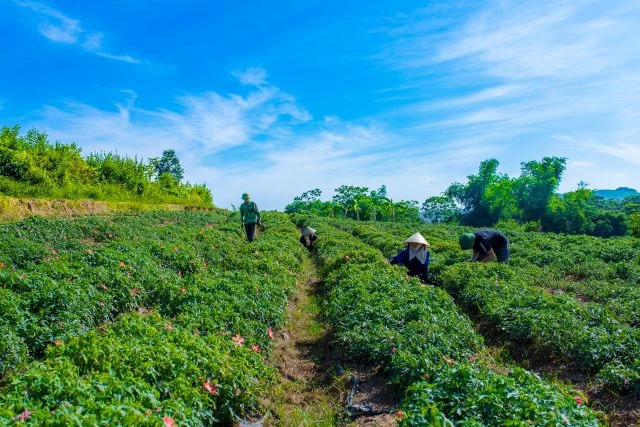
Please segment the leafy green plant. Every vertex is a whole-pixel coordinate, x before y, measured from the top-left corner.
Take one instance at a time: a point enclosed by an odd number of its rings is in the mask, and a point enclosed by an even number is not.
[[[266,363],[274,331],[283,324],[288,297],[293,288],[305,250],[297,241],[297,232],[284,214],[265,213],[266,230],[250,245],[237,230],[235,214],[219,211],[211,213],[177,212],[150,212],[137,215],[112,215],[66,219],[33,218],[1,226],[0,247],[4,249],[0,263],[0,366],[4,382],[0,394],[0,425],[22,418],[34,424],[161,425],[165,416],[179,424],[204,425],[232,422],[241,416],[262,410],[263,399],[275,378],[275,370]]]
[[[154,158],[151,164],[144,163],[141,159],[131,158],[113,153],[94,153],[83,159],[80,148],[73,144],[51,143],[45,133],[31,130],[21,137],[19,126],[9,127],[0,128],[0,193],[11,196],[70,199],[90,199],[116,201],[131,201],[162,204],[169,203],[211,207],[213,203],[210,190],[204,185],[196,185],[181,182],[183,172],[174,153],[165,160],[158,161]],[[162,172],[169,172],[169,179],[152,180],[156,174],[162,176]],[[174,150],[166,150],[165,154]]]
[[[314,224],[322,238],[318,243],[318,260],[328,288],[326,314],[334,328],[336,338],[347,355],[384,366],[396,387],[406,391],[408,396],[398,414],[400,420],[409,425],[585,425],[599,425],[599,417],[584,404],[583,397],[565,387],[543,381],[533,374],[518,368],[494,369],[495,363],[481,356],[483,349],[482,339],[473,329],[469,318],[461,313],[450,296],[441,289],[422,284],[414,279],[409,279],[403,270],[386,264],[380,252],[367,245],[371,243],[387,253],[402,240],[385,231],[347,221],[324,221],[316,219]],[[452,254],[443,259],[452,264],[461,257],[461,251],[446,241],[451,238],[450,228],[437,228],[432,248],[447,248]],[[380,228],[397,228],[402,226],[386,224]],[[467,287],[461,282],[458,288],[462,293]],[[446,268],[441,271],[442,281],[448,272]]]

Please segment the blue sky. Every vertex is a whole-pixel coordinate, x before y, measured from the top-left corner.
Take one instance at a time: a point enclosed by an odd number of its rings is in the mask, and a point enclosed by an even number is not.
[[[342,184],[376,187],[386,183],[392,198],[423,200],[476,171],[480,160],[498,158],[502,172],[518,176],[520,162],[556,155],[569,158],[561,191],[573,190],[581,179],[593,188],[640,187],[640,25],[640,1],[626,1],[393,1],[265,1],[113,0],[106,2],[6,0],[0,1],[0,43],[4,54],[0,74],[0,124],[45,130],[52,139],[79,144],[85,153],[103,150],[154,158],[167,148],[175,148],[190,181],[208,184],[219,207],[239,203],[242,191],[250,191],[262,209],[280,209],[296,195],[317,186],[327,199]]]

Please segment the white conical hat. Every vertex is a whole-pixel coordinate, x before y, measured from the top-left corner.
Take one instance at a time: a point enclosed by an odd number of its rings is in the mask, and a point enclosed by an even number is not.
[[[302,231],[302,235],[304,236],[311,235],[316,233],[316,230],[312,228],[308,227],[305,227]]]
[[[417,243],[425,245],[430,248],[430,245],[424,237],[418,232],[417,232],[404,241],[404,243],[408,244],[409,243]]]

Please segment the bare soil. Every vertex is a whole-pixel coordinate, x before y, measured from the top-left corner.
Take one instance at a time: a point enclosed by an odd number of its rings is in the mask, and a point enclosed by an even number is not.
[[[272,409],[272,416],[266,419],[265,425],[337,425],[360,426],[395,426],[395,415],[399,400],[387,383],[387,379],[379,367],[357,365],[346,359],[335,345],[331,329],[322,320],[318,302],[324,295],[324,284],[315,277],[315,267],[310,263],[306,266],[307,276],[298,282],[296,293],[290,299],[287,324],[284,330],[276,335],[271,360],[281,374],[283,394],[273,397],[269,405]]]
[[[37,199],[27,199],[4,196],[0,196],[0,221],[13,221],[32,216],[59,216],[66,217],[82,215],[98,215],[116,212],[138,212],[144,210],[164,210],[173,211],[177,210],[198,211],[208,211],[215,210],[215,208],[194,207],[183,205],[170,204],[156,205],[134,202],[113,202],[93,200]]]

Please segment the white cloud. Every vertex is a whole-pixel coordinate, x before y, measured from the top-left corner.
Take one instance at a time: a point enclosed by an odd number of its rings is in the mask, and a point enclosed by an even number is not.
[[[633,169],[640,161],[639,144],[640,124],[640,28],[636,23],[640,16],[640,2],[558,1],[536,1],[492,0],[480,4],[473,2],[433,5],[404,16],[396,16],[383,32],[393,37],[378,59],[395,73],[400,73],[412,84],[397,87],[394,99],[407,99],[406,105],[381,115],[379,119],[401,120],[409,126],[413,134],[443,144],[462,139],[487,141],[508,151],[512,164],[549,155],[590,155],[583,159],[600,167]],[[601,177],[585,178],[597,182]],[[457,95],[443,98],[442,93]],[[585,168],[573,168],[583,173]],[[626,175],[638,177],[638,172]]]
[[[603,145],[593,146],[592,148],[600,152],[634,164],[640,165],[640,146],[637,142],[633,144],[625,142],[619,142],[611,145]]]
[[[121,154],[146,158],[159,156],[164,148],[175,148],[187,172],[186,178],[192,181],[205,182],[213,189],[217,201],[221,200],[227,207],[235,198],[225,200],[226,194],[239,191],[244,186],[229,187],[237,170],[244,167],[243,162],[229,162],[226,151],[232,149],[240,149],[249,153],[246,165],[254,171],[260,163],[260,168],[272,161],[271,154],[276,153],[286,159],[291,146],[295,143],[291,130],[309,122],[313,118],[304,108],[297,104],[294,97],[263,80],[262,86],[251,89],[248,93],[223,95],[215,92],[182,95],[175,98],[178,107],[171,109],[144,109],[137,106],[137,94],[129,90],[123,91],[126,97],[111,109],[102,109],[85,103],[69,100],[53,105],[46,106],[30,124],[49,133],[52,138],[67,142],[75,142],[87,153],[99,151],[116,151]],[[284,198],[275,203],[285,203]]]
[[[567,165],[568,169],[569,167],[574,168],[572,167],[579,168],[588,168],[596,166],[593,162],[589,161],[578,161],[568,160]]]
[[[481,153],[495,153],[495,146],[477,139],[455,141],[445,146],[433,146],[421,143],[406,143],[397,135],[391,134],[376,122],[345,122],[332,115],[317,121],[289,94],[264,81],[243,94],[222,95],[216,92],[183,95],[176,98],[177,107],[172,109],[144,109],[137,106],[137,94],[129,90],[123,91],[126,96],[111,109],[103,109],[75,101],[66,101],[54,106],[47,106],[31,124],[64,142],[75,142],[87,153],[106,150],[146,158],[160,156],[162,149],[175,148],[190,182],[205,182],[213,191],[215,203],[224,207],[238,202],[238,194],[250,190],[259,204],[268,209],[282,209],[295,195],[319,186],[329,198],[334,189],[344,184],[366,186],[373,189],[385,183],[396,199],[423,199],[429,194],[439,193],[453,179],[451,174],[475,164]]]
[[[261,68],[250,68],[244,71],[235,71],[232,73],[242,84],[247,85],[259,86],[265,84],[267,79],[267,73],[265,69]]]
[[[309,121],[312,117],[305,109],[297,105],[293,97],[273,86],[265,85],[245,95],[232,94],[225,96],[212,91],[196,95],[182,95],[175,98],[178,108],[173,110],[163,109],[147,110],[136,106],[137,93],[130,91],[124,91],[128,96],[125,102],[115,104],[115,110],[103,110],[83,103],[67,101],[58,106],[48,106],[41,112],[39,122],[48,128],[58,137],[65,140],[76,140],[89,150],[106,149],[118,149],[121,153],[123,142],[136,142],[124,153],[148,155],[158,150],[158,142],[171,145],[179,149],[197,149],[200,157],[217,153],[224,150],[252,142],[257,136],[273,136],[295,125]]]
[[[73,45],[77,45],[86,51],[105,58],[130,63],[139,63],[140,60],[128,55],[113,54],[105,50],[103,40],[105,34],[98,32],[84,30],[79,20],[67,16],[58,10],[51,7],[45,4],[28,0],[14,0],[14,3],[19,6],[30,10],[38,15],[40,20],[38,27],[38,31],[45,37],[53,42]]]

